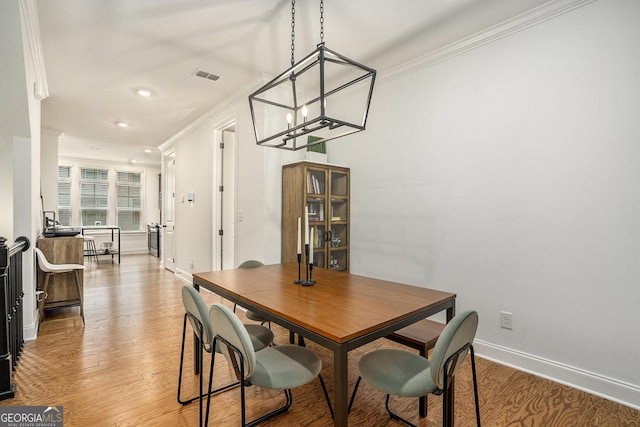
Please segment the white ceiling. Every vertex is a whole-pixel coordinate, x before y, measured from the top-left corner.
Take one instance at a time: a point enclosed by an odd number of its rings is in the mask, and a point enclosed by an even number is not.
[[[290,66],[291,6],[290,0],[37,0],[41,37],[50,96],[42,102],[42,128],[65,133],[58,149],[63,156],[159,164],[158,146],[216,105],[255,84],[262,74],[275,75]],[[447,45],[543,4],[549,0],[324,0],[325,42],[327,47],[381,72]],[[296,5],[296,60],[314,49],[319,40],[319,0],[297,0]],[[192,75],[197,68],[223,76],[217,83]],[[151,90],[152,96],[144,99],[135,93],[141,87]],[[127,129],[114,124],[120,120],[130,123]],[[146,147],[154,150],[151,154],[143,152]]]

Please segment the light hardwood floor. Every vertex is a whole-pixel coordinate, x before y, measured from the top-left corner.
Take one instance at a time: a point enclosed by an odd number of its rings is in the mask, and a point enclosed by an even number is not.
[[[77,307],[48,314],[37,339],[26,343],[14,378],[18,393],[14,399],[2,401],[0,405],[63,405],[65,426],[195,426],[199,423],[197,402],[183,407],[176,402],[177,380],[183,313],[179,290],[187,283],[160,267],[158,259],[145,255],[123,256],[121,265],[104,262],[98,267],[88,263],[85,272],[85,309],[86,325],[83,329]],[[477,362],[482,422],[486,426],[640,426],[640,412],[562,385],[478,358]],[[294,403],[290,411],[263,424],[267,426],[330,426],[331,419],[318,382],[314,382],[293,391]],[[384,396],[363,383],[349,419],[351,425],[364,426],[401,425],[390,420],[384,409]],[[469,364],[465,363],[456,383],[456,426],[471,426],[475,424]],[[211,426],[239,426],[239,389],[234,389],[213,397]],[[421,426],[441,426],[441,398],[429,396],[429,418],[417,419],[417,399],[393,400],[393,407]],[[281,393],[249,387],[247,395],[249,420],[282,403]],[[362,354],[376,348],[402,346],[383,339],[349,353],[350,389],[355,382],[357,361]],[[322,357],[324,377],[332,394],[332,354],[314,343],[307,344]],[[196,390],[197,380],[193,374],[191,339],[189,335],[186,358],[185,385],[193,394]],[[230,381],[230,370],[219,356],[216,360],[216,385]],[[286,331],[274,324],[277,342],[284,343],[289,339]],[[221,297],[203,291],[207,303],[222,302]]]

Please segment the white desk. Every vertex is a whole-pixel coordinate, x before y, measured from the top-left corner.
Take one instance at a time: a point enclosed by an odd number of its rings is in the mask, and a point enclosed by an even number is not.
[[[111,255],[112,261],[115,254],[117,256],[118,262],[120,265],[121,240],[121,228],[118,226],[81,226],[83,236],[86,230],[109,231],[111,232],[111,241],[115,243],[115,235],[117,230],[117,249],[113,249],[106,253],[103,251],[98,251],[98,255]]]

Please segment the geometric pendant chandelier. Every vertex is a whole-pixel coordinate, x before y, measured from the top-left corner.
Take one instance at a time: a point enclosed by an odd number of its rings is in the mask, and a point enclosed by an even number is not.
[[[376,74],[376,70],[358,63],[327,48],[324,43],[324,33],[323,0],[320,4],[321,42],[314,51],[298,62],[294,61],[295,21],[295,0],[292,0],[292,22],[291,67],[284,71],[248,97],[257,145],[291,150],[297,150],[357,132],[365,130]]]

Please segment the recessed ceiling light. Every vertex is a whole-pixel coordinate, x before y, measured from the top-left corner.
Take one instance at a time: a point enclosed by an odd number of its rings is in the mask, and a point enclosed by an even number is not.
[[[119,121],[115,123],[117,124],[116,125],[120,127],[123,127],[124,128],[129,126],[128,123],[120,121]]]
[[[137,94],[144,97],[149,97],[151,95],[151,91],[147,89],[139,89],[138,91],[137,89]]]
[[[144,152],[146,153],[150,153],[153,151],[150,149],[144,149]]]
[[[137,163],[137,160],[133,159],[135,160],[131,160],[131,163]]]

